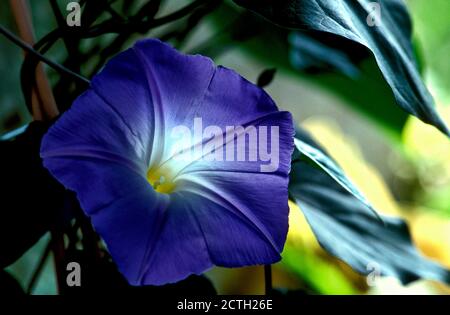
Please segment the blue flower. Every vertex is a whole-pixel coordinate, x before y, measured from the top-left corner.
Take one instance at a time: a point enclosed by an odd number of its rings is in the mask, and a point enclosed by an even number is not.
[[[266,93],[231,70],[213,64],[211,60],[202,56],[183,55],[164,43],[153,39],[138,42],[131,48],[114,57],[92,81],[90,88],[76,99],[73,105],[52,127],[43,139],[41,153],[46,168],[67,188],[76,192],[82,208],[91,219],[96,230],[106,243],[115,263],[132,285],[163,284],[180,280],[191,274],[199,274],[215,265],[229,267],[272,263],[278,261],[285,242],[288,226],[288,176],[293,148],[293,126],[291,114],[280,111]],[[247,158],[258,154],[252,146],[250,133],[235,133],[231,139],[225,138],[212,150],[204,150],[212,138],[221,140],[216,130],[227,130],[227,126],[276,128],[278,134],[269,133],[265,138],[268,146],[276,142],[277,163],[273,169],[267,167],[267,159]],[[213,137],[203,134],[199,142],[186,142],[185,150],[174,150],[179,143],[172,138],[173,130],[182,125],[193,131],[196,119],[201,119],[203,126],[213,126]],[[240,139],[245,149],[244,159],[223,160],[211,158],[227,151],[218,149]],[[195,150],[202,146],[201,155],[192,154],[186,159],[179,159],[190,149]],[[239,144],[230,150],[234,154]]]

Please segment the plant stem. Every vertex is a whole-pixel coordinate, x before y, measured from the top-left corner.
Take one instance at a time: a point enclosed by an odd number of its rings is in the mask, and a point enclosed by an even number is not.
[[[33,109],[33,115],[36,120],[42,120],[45,118],[52,118],[58,115],[58,111],[49,82],[45,74],[42,64],[39,64],[33,73],[34,84],[32,89]],[[29,9],[28,2],[25,0],[10,0],[10,4],[20,37],[23,41],[29,45],[33,45],[35,40],[31,15]],[[26,55],[29,52],[25,52]]]
[[[272,287],[272,271],[270,263],[269,265],[264,266],[265,287],[265,295],[271,295],[272,293],[273,288]]]
[[[31,17],[31,13],[26,0],[11,0],[10,3],[19,32],[20,38],[1,25],[0,26],[0,34],[2,34],[8,39],[25,50],[26,54],[31,54],[59,71],[71,73],[79,78],[87,80],[43,56],[32,47],[34,43],[34,32]],[[32,89],[33,96],[32,97],[33,118],[36,120],[50,120],[56,117],[59,113],[50,84],[42,65],[39,65],[33,72],[32,76],[33,80]],[[54,254],[54,258],[58,288],[58,292],[61,292],[63,285],[63,268],[62,264],[64,257],[64,244],[63,231],[55,227],[51,232],[51,245],[46,249],[28,288],[30,293],[40,272],[44,265],[48,250],[52,247]]]
[[[47,64],[54,69],[59,72],[70,76],[85,84],[89,84],[90,82],[89,80],[76,73],[53,61],[44,56],[38,52],[31,46],[19,38],[0,24],[0,34],[3,34],[4,36],[23,49],[32,54],[43,62]]]

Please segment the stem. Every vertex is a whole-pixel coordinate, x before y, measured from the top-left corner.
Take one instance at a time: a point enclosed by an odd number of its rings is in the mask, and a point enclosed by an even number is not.
[[[60,73],[68,75],[85,84],[90,84],[90,81],[82,76],[74,72],[55,62],[49,59],[38,52],[31,46],[19,38],[0,24],[0,34],[2,34],[11,41],[23,49],[32,54],[43,62],[47,64],[54,69]]]
[[[35,50],[32,46],[34,43],[34,32],[27,0],[11,0],[10,3],[19,32],[20,38],[1,25],[0,26],[0,34],[2,34],[8,39],[25,50],[26,54],[32,55],[56,69],[76,76],[84,80],[84,78],[76,74],[56,63],[48,59]],[[50,120],[59,114],[51,87],[43,67],[41,63],[33,72],[32,77],[33,81],[32,88],[32,107],[36,110],[32,112],[34,120]],[[58,288],[58,292],[61,292],[63,285],[62,263],[64,258],[64,244],[63,231],[55,227],[51,232],[51,244],[45,251],[32,278],[28,289],[30,293],[43,267],[50,248],[54,250],[54,258]]]
[[[33,115],[36,120],[42,120],[45,118],[52,118],[58,115],[58,111],[49,82],[45,74],[42,64],[39,64],[33,72],[34,83],[32,87],[32,101]],[[30,45],[34,45],[34,33],[32,24],[32,20],[27,1],[25,0],[10,0],[10,5],[20,36],[24,42]]]
[[[64,235],[62,231],[56,227],[51,232],[52,241],[52,246],[54,257],[54,262],[56,274],[57,286],[58,293],[61,294],[65,286],[64,277],[64,269],[63,264],[65,248],[64,245]]]
[[[160,18],[154,19],[152,23],[153,27],[162,25],[179,19],[185,16],[191,12],[192,10],[201,5],[205,4],[209,1],[207,0],[197,0],[174,12]]]
[[[91,27],[86,34],[83,34],[82,38],[87,38],[98,37],[96,36],[112,33],[123,34],[124,32],[133,33],[137,32],[143,34],[148,30],[152,28],[156,28],[175,21],[185,17],[195,9],[200,6],[206,4],[209,0],[196,0],[174,12],[168,14],[159,18],[155,18],[147,15],[141,15],[145,11],[140,11],[137,15],[119,23],[115,23],[110,19],[99,23]],[[148,20],[141,20],[146,16]]]
[[[58,28],[62,30],[63,36],[63,40],[67,50],[68,55],[72,58],[69,59],[70,63],[69,68],[79,73],[80,73],[80,67],[78,49],[78,40],[70,37],[71,34],[68,28],[67,24],[65,24],[65,20],[63,15],[59,9],[58,5],[57,0],[49,0],[58,25]]]
[[[271,295],[272,293],[273,288],[272,287],[272,272],[271,265],[265,265],[264,268],[265,286],[265,295]]]

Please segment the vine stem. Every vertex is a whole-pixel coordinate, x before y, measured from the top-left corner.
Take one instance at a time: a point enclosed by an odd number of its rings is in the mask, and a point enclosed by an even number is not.
[[[34,50],[32,46],[34,43],[34,34],[30,11],[27,0],[10,0],[10,6],[12,10],[19,33],[20,38],[16,36],[0,25],[0,33],[25,50],[25,54],[30,53],[52,66],[57,65]],[[33,111],[32,114],[34,120],[50,120],[56,117],[59,113],[50,84],[41,63],[36,68],[33,87],[32,104]],[[52,238],[51,242],[54,254],[54,259],[58,289],[60,293],[63,285],[62,264],[64,257],[64,245],[63,232],[57,228],[51,231]],[[35,279],[32,279],[31,289],[34,284]],[[42,268],[39,263],[38,270]]]
[[[77,80],[83,83],[88,84],[91,82],[89,80],[78,74],[55,62],[49,59],[37,51],[30,45],[21,39],[5,28],[0,24],[0,33],[2,34],[14,43],[19,46],[23,49],[51,67],[62,74],[65,74],[71,76]]]
[[[44,118],[51,119],[55,117],[59,114],[57,106],[47,77],[44,71],[42,64],[39,64],[35,72],[35,84],[32,91],[33,118],[36,120],[44,120]],[[23,44],[27,44],[31,47],[35,42],[31,16],[27,1],[25,0],[10,0],[11,9],[14,16],[19,33],[23,41]],[[30,53],[30,50],[25,49],[26,53]],[[9,34],[3,34],[8,37]]]
[[[272,287],[272,269],[270,264],[264,266],[265,287],[265,295],[271,295],[272,293],[273,288]]]

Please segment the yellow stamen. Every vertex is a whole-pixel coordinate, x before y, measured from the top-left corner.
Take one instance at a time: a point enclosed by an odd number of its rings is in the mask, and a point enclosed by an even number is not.
[[[171,179],[171,174],[170,170],[162,168],[152,168],[148,170],[147,175],[147,179],[148,181],[157,192],[161,193],[168,194],[172,193],[175,189],[176,185],[175,184]]]

